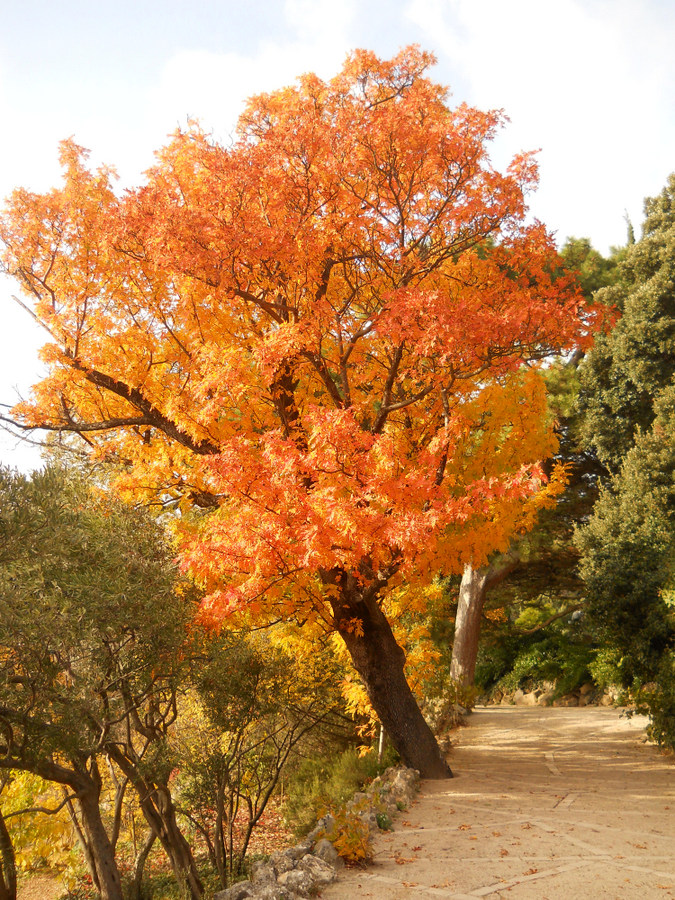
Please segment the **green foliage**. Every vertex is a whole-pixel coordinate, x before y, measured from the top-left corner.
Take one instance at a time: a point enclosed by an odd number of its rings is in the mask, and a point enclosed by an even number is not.
[[[589,668],[592,658],[591,647],[583,640],[566,630],[551,629],[520,643],[519,652],[511,664],[510,671],[499,681],[498,686],[505,691],[512,691],[518,688],[531,688],[546,683],[556,684],[555,693],[562,696],[578,687],[590,678]]]
[[[613,289],[625,313],[612,332],[601,340],[583,365],[581,404],[584,431],[612,472],[587,526],[579,531],[576,541],[583,555],[581,570],[587,588],[589,620],[599,641],[612,650],[623,687],[631,688],[638,702],[651,713],[654,737],[673,747],[672,715],[675,686],[671,661],[675,650],[675,614],[670,600],[675,556],[675,174],[659,197],[646,202],[646,219],[641,240],[627,250],[621,265],[623,281]]]
[[[305,834],[313,827],[319,817],[328,809],[335,809],[345,803],[366,783],[394,763],[393,750],[388,748],[382,764],[378,764],[376,755],[372,752],[363,755],[353,748],[340,752],[335,747],[332,752],[327,752],[323,755],[305,759],[291,776],[286,786],[285,818],[298,834]]]
[[[671,650],[663,655],[654,681],[641,685],[635,685],[634,695],[638,711],[646,713],[650,716],[649,736],[658,744],[672,749],[675,748],[675,653]]]
[[[87,790],[86,814],[102,833],[112,825],[104,806],[102,767],[109,756],[127,760],[133,787],[149,796],[158,783],[166,788],[172,766],[166,755],[165,733],[174,717],[176,697],[188,654],[186,625],[193,613],[189,590],[180,591],[171,549],[160,526],[145,513],[119,502],[88,480],[53,466],[28,478],[0,469],[0,769],[26,771],[63,785],[76,794],[74,814],[86,815],[80,799]],[[88,845],[88,857],[98,854],[96,866],[115,872],[114,847],[110,841],[99,837]],[[168,788],[161,798],[165,808],[170,801]]]
[[[392,830],[393,824],[390,816],[385,812],[376,812],[376,819],[379,830],[386,831]]]
[[[647,431],[655,418],[654,400],[663,389],[673,382],[675,368],[675,174],[662,193],[645,204],[646,216],[641,240],[627,249],[620,265],[621,281],[597,295],[603,302],[615,305],[624,313],[610,335],[600,336],[580,368],[581,382],[580,407],[583,418],[583,438],[595,447],[603,463],[616,472],[634,440],[638,430]]]
[[[18,760],[53,751],[91,753],[99,747],[100,723],[119,720],[126,702],[119,688],[121,678],[138,703],[154,682],[153,669],[167,652],[174,652],[184,641],[184,626],[190,612],[185,602],[176,602],[171,552],[158,526],[146,515],[91,490],[85,482],[70,478],[59,469],[46,469],[29,479],[0,470],[0,699],[13,713],[13,743],[10,751]]]
[[[561,255],[569,268],[577,272],[580,285],[586,297],[591,298],[596,291],[609,286],[617,281],[617,261],[618,251],[614,252],[610,258],[606,258],[593,248],[588,238],[582,238],[568,237],[561,251]]]
[[[595,653],[593,658],[589,664],[589,670],[595,684],[602,689],[614,685],[626,684],[627,677],[623,667],[625,659],[616,647],[601,647]]]

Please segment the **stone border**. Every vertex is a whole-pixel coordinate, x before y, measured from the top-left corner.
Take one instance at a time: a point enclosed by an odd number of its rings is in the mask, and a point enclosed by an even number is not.
[[[285,850],[273,853],[267,861],[257,862],[253,865],[251,879],[237,883],[215,895],[214,900],[293,900],[310,897],[326,885],[336,880],[338,870],[344,863],[329,838],[335,827],[335,818],[327,813],[301,843]],[[379,829],[378,817],[385,815],[390,819],[400,810],[409,806],[419,788],[420,776],[417,770],[401,767],[391,767],[372,781],[365,791],[356,793],[346,805],[345,810],[357,814],[373,833]]]

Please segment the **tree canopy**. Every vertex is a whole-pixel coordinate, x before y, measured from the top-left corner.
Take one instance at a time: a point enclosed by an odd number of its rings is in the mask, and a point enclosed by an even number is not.
[[[240,608],[272,616],[290,615],[337,630],[344,639],[376,710],[406,760],[429,774],[443,771],[437,753],[405,685],[402,654],[381,611],[381,599],[400,578],[425,578],[434,566],[457,572],[470,556],[478,563],[506,539],[500,528],[484,528],[541,489],[543,478],[537,459],[548,454],[543,389],[534,364],[553,353],[572,350],[589,338],[594,318],[541,223],[527,224],[525,194],[537,184],[533,155],[519,154],[503,174],[491,167],[487,147],[505,120],[503,113],[449,105],[447,90],[426,77],[432,57],[412,46],[388,62],[358,50],[331,82],[307,74],[294,86],[250,100],[232,146],[220,146],[196,127],[175,135],[140,188],[117,196],[109,170],[89,171],[84,151],[71,142],[63,144],[64,186],[42,195],[16,191],[0,224],[4,270],[15,276],[52,339],[43,352],[50,374],[15,411],[23,426],[74,431],[127,467],[123,485],[130,490],[210,511],[184,537],[182,558],[208,591],[204,613],[216,620]]]
[[[641,239],[628,249],[621,264],[622,281],[605,291],[623,308],[623,316],[609,335],[600,338],[581,368],[583,428],[611,473],[587,527],[581,530],[577,539],[583,553],[581,573],[586,583],[591,618],[606,644],[615,650],[625,686],[653,685],[647,700],[657,738],[674,745],[673,713],[675,709],[675,618],[672,605],[675,504],[675,446],[673,442],[675,392],[675,174],[659,196],[645,201],[646,216]]]

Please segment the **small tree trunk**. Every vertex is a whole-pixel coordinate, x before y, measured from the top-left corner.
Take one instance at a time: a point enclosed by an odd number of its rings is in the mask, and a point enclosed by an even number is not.
[[[405,653],[396,641],[388,621],[378,604],[374,590],[366,591],[355,578],[338,573],[333,575],[333,584],[337,583],[339,594],[332,602],[335,624],[365,685],[370,700],[393,745],[407,766],[417,769],[424,778],[452,778],[452,772],[443,757],[431,729],[423,716],[405,677],[404,671]]]
[[[181,832],[176,821],[176,812],[168,784],[146,780],[141,773],[136,762],[125,754],[118,745],[111,743],[106,749],[113,761],[128,778],[137,793],[142,812],[148,824],[160,842],[170,862],[175,875],[179,883],[185,886],[192,900],[201,900],[204,890],[190,846]]]
[[[482,613],[486,597],[489,568],[485,567],[476,570],[468,563],[465,567],[460,585],[450,672],[450,677],[461,686],[467,687],[473,685],[480,634]]]
[[[8,830],[1,811],[0,812],[0,900],[16,900],[17,894],[17,884],[15,858],[14,850]]]
[[[100,793],[96,787],[87,790],[79,789],[77,798],[81,816],[85,839],[84,850],[92,872],[92,877],[103,900],[123,900],[120,874],[115,859],[114,849],[101,819],[99,803]]]
[[[465,566],[460,586],[450,673],[451,678],[462,686],[471,686],[474,682],[476,662],[479,643],[483,609],[488,591],[502,582],[520,563],[520,548],[516,544],[506,553],[489,564],[475,570],[470,563]]]
[[[145,866],[148,857],[156,840],[156,836],[154,831],[150,830],[135,860],[133,880],[130,893],[130,900],[141,900],[142,896],[142,884]]]

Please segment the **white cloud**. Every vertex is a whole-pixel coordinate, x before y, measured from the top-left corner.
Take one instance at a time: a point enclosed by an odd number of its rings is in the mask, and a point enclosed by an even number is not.
[[[563,237],[580,232],[591,235],[601,251],[625,238],[623,211],[627,207],[636,224],[640,221],[643,193],[658,192],[672,166],[675,132],[672,116],[663,120],[673,89],[672,20],[660,21],[658,10],[649,3],[624,0],[559,0],[555,3],[527,0],[412,0],[407,9],[408,17],[423,29],[442,59],[452,60],[469,92],[469,101],[481,107],[504,107],[512,123],[494,147],[496,160],[502,165],[507,152],[540,148],[541,186],[533,202],[533,210]]]
[[[160,79],[151,89],[148,104],[156,130],[164,134],[185,123],[188,117],[197,118],[208,131],[213,130],[218,138],[225,139],[232,133],[246,98],[254,94],[279,88],[291,83],[303,72],[314,71],[322,77],[330,77],[339,70],[350,47],[349,36],[355,13],[354,2],[344,2],[338,6],[328,0],[285,0],[285,17],[295,33],[291,40],[264,40],[250,53],[215,53],[207,51],[186,49],[174,55],[163,68]]]

